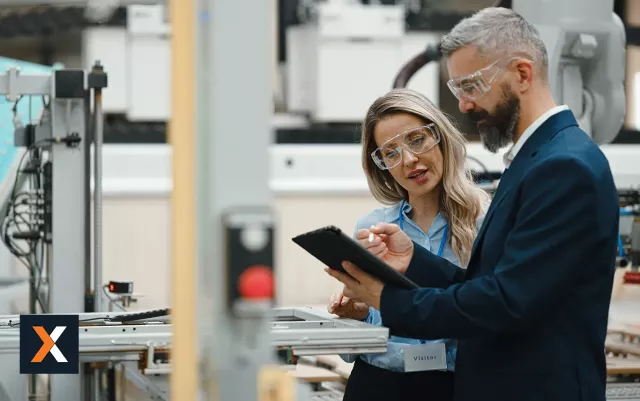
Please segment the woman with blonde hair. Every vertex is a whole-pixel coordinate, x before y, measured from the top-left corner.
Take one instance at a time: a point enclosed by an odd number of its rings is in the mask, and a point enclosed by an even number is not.
[[[377,99],[369,108],[362,127],[362,163],[372,195],[386,207],[377,208],[358,220],[356,231],[383,222],[396,224],[416,242],[437,255],[463,267],[467,265],[480,221],[489,203],[489,195],[474,184],[470,171],[466,167],[466,142],[463,135],[437,106],[418,92],[407,89],[396,89]],[[453,378],[455,367],[456,341],[445,339],[429,341],[391,336],[385,354],[343,355],[344,360],[355,363],[346,387],[344,401],[391,401],[396,400],[447,401],[453,398]],[[383,326],[379,311],[338,294],[331,297],[328,308],[330,313]]]

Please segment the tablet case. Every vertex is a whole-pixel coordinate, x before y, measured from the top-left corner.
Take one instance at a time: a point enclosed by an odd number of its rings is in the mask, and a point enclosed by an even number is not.
[[[402,274],[395,270],[362,246],[357,241],[343,233],[338,227],[328,226],[291,238],[294,242],[327,266],[347,274],[341,265],[343,261],[350,261],[361,269],[385,283],[405,289],[415,289],[420,287]]]

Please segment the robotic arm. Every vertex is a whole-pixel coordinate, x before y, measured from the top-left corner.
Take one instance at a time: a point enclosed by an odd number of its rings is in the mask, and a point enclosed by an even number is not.
[[[622,21],[613,11],[613,0],[565,0],[559,1],[537,0],[513,0],[513,10],[521,14],[537,27],[547,48],[549,59],[549,80],[556,102],[569,105],[582,127],[598,145],[608,143],[614,140],[623,124],[625,112],[625,94],[624,90],[626,43],[624,25]]]

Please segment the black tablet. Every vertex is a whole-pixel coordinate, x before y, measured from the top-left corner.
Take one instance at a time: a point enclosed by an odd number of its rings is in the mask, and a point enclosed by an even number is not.
[[[364,271],[386,283],[405,289],[415,289],[420,287],[402,274],[395,270],[362,246],[357,241],[343,233],[338,227],[328,226],[296,236],[292,240],[327,266],[342,272],[346,273],[341,264],[344,260],[351,262]]]

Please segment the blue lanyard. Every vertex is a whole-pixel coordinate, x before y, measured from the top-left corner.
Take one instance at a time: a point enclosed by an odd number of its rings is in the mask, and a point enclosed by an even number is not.
[[[447,241],[448,233],[448,224],[445,225],[445,230],[443,234],[443,237],[441,241],[437,255],[438,257],[442,256],[443,251]],[[404,231],[403,215],[403,211],[405,204],[405,200],[403,200],[401,205],[400,208],[398,219],[399,219],[399,225],[400,229]]]

